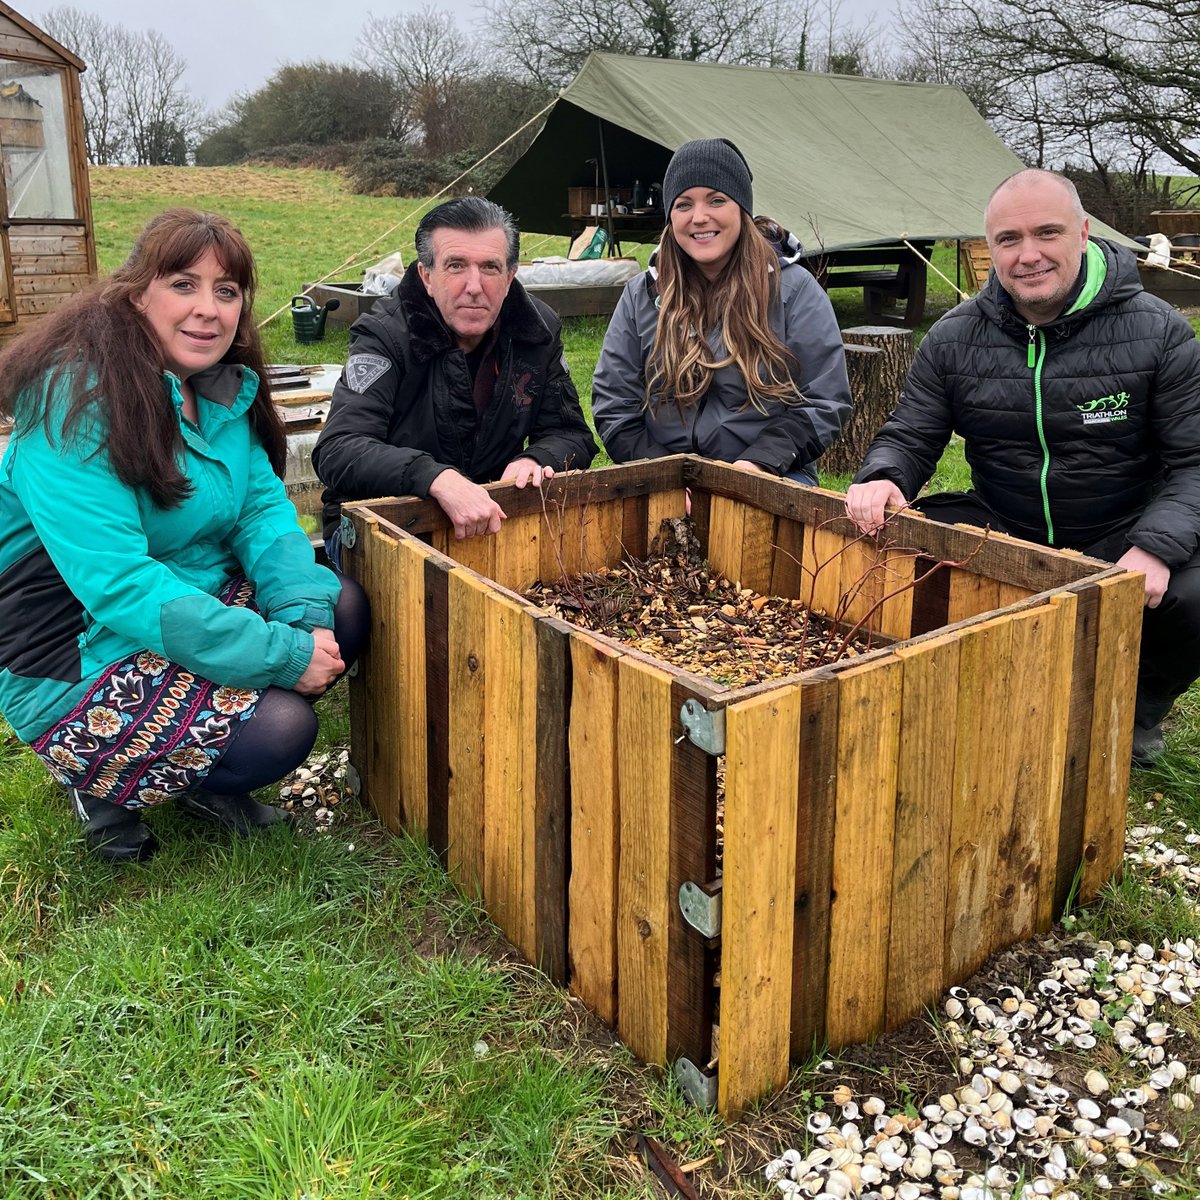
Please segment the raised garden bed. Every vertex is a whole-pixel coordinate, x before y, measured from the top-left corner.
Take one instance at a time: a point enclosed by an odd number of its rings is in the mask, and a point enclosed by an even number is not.
[[[1122,852],[1142,590],[1141,577],[1080,556],[912,517],[895,518],[882,555],[843,518],[842,497],[686,456],[557,477],[545,491],[492,488],[509,517],[498,537],[455,542],[437,505],[407,498],[347,507],[347,564],[372,599],[372,645],[351,688],[352,758],[364,797],[388,827],[422,833],[523,954],[580,995],[644,1060],[675,1063],[691,1094],[732,1114],[785,1081],[791,1056],[868,1039],[904,1021],[1003,946],[1048,927],[1071,893],[1085,901],[1118,869]],[[683,516],[686,486],[703,549],[714,568],[760,595],[794,598],[868,629],[884,644],[849,661],[747,686],[726,687],[548,614],[520,596],[533,583],[644,556],[663,518]],[[725,755],[723,875],[716,877],[716,754]],[[711,1073],[719,953],[720,1069]]]

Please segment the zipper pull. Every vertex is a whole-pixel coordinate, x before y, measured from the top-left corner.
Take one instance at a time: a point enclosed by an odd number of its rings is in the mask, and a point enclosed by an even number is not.
[[[1036,326],[1030,323],[1027,327],[1029,332],[1029,339],[1027,355],[1027,367],[1032,370],[1035,366],[1036,358],[1035,344],[1036,332]]]

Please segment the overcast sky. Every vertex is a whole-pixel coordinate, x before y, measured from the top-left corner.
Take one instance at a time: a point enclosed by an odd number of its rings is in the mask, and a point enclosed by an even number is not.
[[[365,0],[91,0],[61,0],[57,3],[11,0],[18,11],[36,23],[51,8],[63,6],[97,14],[107,22],[120,24],[132,31],[158,30],[189,64],[185,80],[191,93],[210,109],[220,108],[235,95],[255,91],[284,63],[319,60],[353,62],[356,39],[369,12],[384,16],[420,10],[425,0]],[[466,35],[477,36],[485,27],[485,15],[477,0],[445,0],[437,6],[451,12]],[[892,0],[826,0],[834,9],[857,21],[888,9]]]
[[[158,30],[189,64],[185,80],[191,93],[209,108],[218,108],[239,92],[251,92],[263,84],[281,64],[321,59],[338,62],[352,62],[358,34],[369,12],[379,15],[414,11],[423,6],[420,0],[405,4],[351,0],[62,0],[61,4],[13,0],[13,6],[36,24],[51,7],[73,7],[134,31]],[[452,12],[465,33],[474,33],[483,16],[473,0],[452,0],[439,6]]]

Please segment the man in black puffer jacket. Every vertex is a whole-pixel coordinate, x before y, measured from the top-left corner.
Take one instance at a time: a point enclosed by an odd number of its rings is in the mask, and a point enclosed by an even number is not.
[[[352,327],[348,362],[333,392],[330,412],[313,453],[313,466],[325,486],[324,533],[331,560],[338,566],[338,526],[341,500],[408,494],[433,498],[445,511],[458,538],[497,533],[505,514],[480,484],[497,479],[536,487],[560,469],[589,467],[596,449],[565,362],[557,315],[517,283],[518,232],[509,213],[481,197],[464,197],[439,204],[423,217],[415,233],[417,260],[409,267],[394,296],[357,319]]]
[[[1146,574],[1146,603],[1135,715],[1134,762],[1146,766],[1162,752],[1161,722],[1174,701],[1200,674],[1200,344],[1187,321],[1169,304],[1143,291],[1133,255],[1112,243],[1088,237],[1088,223],[1071,181],[1049,172],[1029,169],[1006,180],[993,192],[984,219],[994,270],[984,290],[937,321],[920,347],[896,410],[877,435],[847,495],[847,512],[863,530],[879,529],[888,507],[903,507],[929,479],[952,433],[961,434],[972,473],[972,492],[928,497],[914,505],[936,519],[985,525],[1044,545],[1072,548]]]

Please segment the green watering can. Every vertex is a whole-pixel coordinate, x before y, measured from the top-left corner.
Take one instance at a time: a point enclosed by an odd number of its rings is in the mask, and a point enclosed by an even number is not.
[[[313,299],[305,294],[291,297],[291,313],[295,338],[298,343],[314,343],[324,338],[327,313],[340,307],[340,301],[335,298],[330,300],[323,306],[318,307]]]

